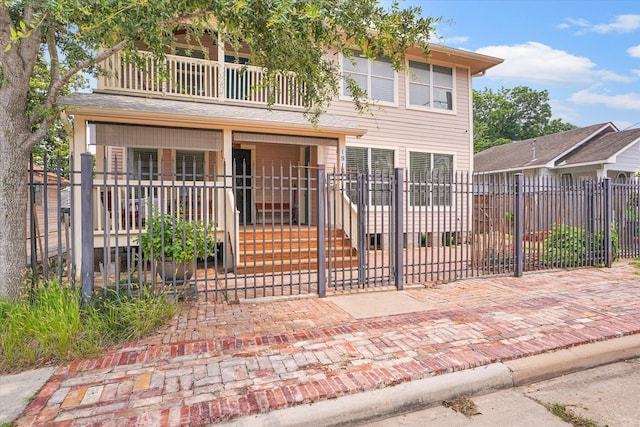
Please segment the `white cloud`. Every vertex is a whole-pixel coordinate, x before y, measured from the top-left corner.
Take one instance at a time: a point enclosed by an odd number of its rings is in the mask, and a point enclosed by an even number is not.
[[[511,79],[519,81],[530,81],[548,84],[575,84],[606,80],[612,81],[625,82],[631,81],[631,78],[620,75],[610,71],[595,69],[596,65],[588,58],[574,55],[537,42],[526,42],[528,43],[515,45],[489,46],[477,50],[478,53],[484,54],[505,59],[503,64],[490,70],[487,76],[491,77]]]
[[[626,94],[612,95],[592,92],[587,89],[571,94],[570,101],[580,104],[590,104],[603,105],[609,108],[624,110],[640,110],[640,93],[631,92]]]
[[[633,72],[632,73],[640,77],[640,69],[635,69],[631,71]]]
[[[640,58],[640,45],[636,45],[638,46],[634,46],[627,49],[627,51],[631,57],[636,57]]]
[[[552,119],[560,119],[567,123],[575,123],[579,120],[580,116],[579,112],[573,108],[562,103],[560,100],[552,98],[549,101],[553,114]]]
[[[575,34],[582,35],[588,32],[595,32],[605,34],[613,32],[622,33],[629,33],[640,29],[640,14],[626,14],[616,16],[614,20],[608,23],[598,24],[593,24],[583,19],[566,18],[564,22],[558,25],[557,28],[564,29],[576,28],[577,30]]]
[[[612,32],[625,33],[632,32],[636,30],[640,29],[640,15],[637,14],[633,15],[621,15],[617,16],[613,22],[606,24],[598,24],[593,27],[593,31],[600,33],[607,33]]]

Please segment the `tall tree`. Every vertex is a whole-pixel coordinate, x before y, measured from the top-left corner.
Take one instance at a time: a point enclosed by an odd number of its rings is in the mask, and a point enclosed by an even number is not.
[[[207,30],[217,31],[223,40],[237,46],[241,40],[254,52],[253,65],[267,67],[267,82],[273,83],[279,71],[295,71],[304,86],[308,117],[313,122],[337,94],[340,78],[337,63],[326,56],[327,49],[334,49],[350,56],[355,46],[369,57],[390,57],[396,70],[403,67],[405,51],[411,46],[420,47],[426,55],[434,19],[421,17],[420,8],[401,9],[396,2],[386,9],[378,5],[376,0],[131,0],[124,2],[117,0],[1,0],[0,5],[0,143],[0,278],[0,297],[17,297],[26,263],[25,238],[26,234],[27,162],[32,149],[43,139],[58,116],[57,99],[75,76],[82,72],[100,74],[100,62],[118,51],[124,51],[129,60],[142,62],[136,47],[142,43],[154,54],[158,65],[162,64],[166,47],[172,42],[176,28],[188,31],[194,41]],[[47,63],[48,85],[35,104],[30,104],[29,84],[35,72],[41,48],[46,53],[40,58]],[[365,95],[350,83],[357,110],[366,109]]]
[[[502,87],[496,92],[488,88],[480,91],[473,90],[474,138],[474,152],[482,151],[493,146],[511,142],[515,140],[523,140],[575,128],[573,124],[566,123],[559,119],[551,119],[552,113],[547,90],[537,91],[525,86],[519,86],[511,89]]]

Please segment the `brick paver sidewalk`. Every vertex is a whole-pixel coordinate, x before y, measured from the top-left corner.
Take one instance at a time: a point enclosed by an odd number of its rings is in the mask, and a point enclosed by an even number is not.
[[[379,388],[449,372],[536,354],[547,351],[640,332],[640,278],[629,263],[616,263],[613,269],[589,269],[527,275],[523,278],[502,277],[468,280],[434,287],[406,290],[409,295],[428,304],[430,310],[418,313],[356,320],[326,299],[310,298],[230,305],[219,303],[195,303],[186,307],[173,322],[156,336],[126,347],[112,350],[99,359],[83,361],[60,367],[19,419],[16,425],[79,425],[114,426],[139,425],[199,425]]]

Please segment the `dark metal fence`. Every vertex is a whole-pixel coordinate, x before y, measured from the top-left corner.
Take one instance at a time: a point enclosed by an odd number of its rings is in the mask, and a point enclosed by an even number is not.
[[[621,258],[629,258],[640,257],[640,180],[633,181],[619,181],[612,184],[613,195],[612,196],[612,206],[614,222],[616,225],[616,236],[620,252]]]
[[[343,290],[390,287],[452,281],[463,278],[498,274],[521,275],[525,271],[610,264],[613,256],[640,257],[639,181],[613,182],[607,179],[569,183],[549,178],[522,177],[500,178],[462,173],[443,175],[411,174],[399,168],[385,173],[328,172],[321,166],[269,164],[252,168],[246,163],[213,165],[206,171],[183,164],[181,176],[163,173],[176,167],[138,163],[134,171],[115,166],[112,172],[93,172],[93,157],[83,154],[83,171],[31,169],[29,233],[26,240],[33,273],[46,278],[74,280],[80,276],[86,296],[96,288],[105,291],[110,288],[131,293],[149,289],[185,296],[234,299],[328,293]]]

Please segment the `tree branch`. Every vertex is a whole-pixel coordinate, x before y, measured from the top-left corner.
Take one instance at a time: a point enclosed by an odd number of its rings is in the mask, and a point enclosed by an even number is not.
[[[57,43],[55,35],[55,30],[53,26],[48,26],[46,37],[48,50],[50,59],[50,77],[49,88],[48,92],[51,93],[53,88],[54,83],[58,81],[60,77],[59,74],[59,58],[57,48]]]
[[[0,6],[0,55],[4,52],[5,48],[11,43],[10,31],[13,26],[9,12],[6,5]]]

